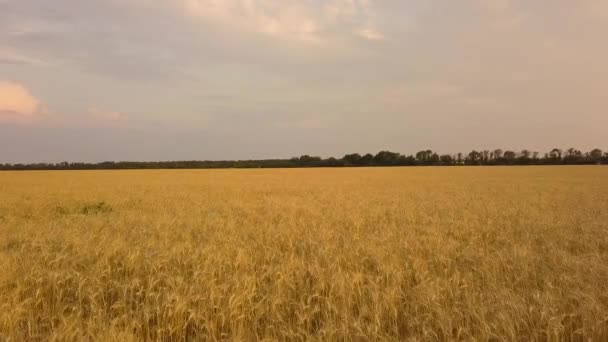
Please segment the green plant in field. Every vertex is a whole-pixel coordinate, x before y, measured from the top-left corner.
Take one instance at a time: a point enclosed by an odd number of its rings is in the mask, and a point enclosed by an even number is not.
[[[112,211],[112,207],[108,204],[106,202],[100,201],[102,202],[96,202],[91,204],[87,204],[82,207],[81,213],[85,215],[95,214],[108,213]]]
[[[64,206],[56,206],[52,209],[52,213],[55,215],[60,215],[58,216],[65,215],[69,215],[71,212],[69,208]]]

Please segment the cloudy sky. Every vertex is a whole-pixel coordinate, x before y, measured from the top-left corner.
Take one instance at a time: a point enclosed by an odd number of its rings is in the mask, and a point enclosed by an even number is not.
[[[286,157],[303,154],[340,156],[348,152],[375,152],[386,149],[410,154],[427,147],[445,153],[491,148],[548,150],[553,147],[608,148],[608,0],[593,0],[153,0],[0,0],[0,162],[216,159]]]

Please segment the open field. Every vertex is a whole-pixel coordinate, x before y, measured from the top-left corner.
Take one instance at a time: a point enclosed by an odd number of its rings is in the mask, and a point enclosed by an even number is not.
[[[25,339],[184,340],[194,337],[211,340],[453,340],[608,340],[608,167],[491,167],[232,170],[0,172],[0,340],[20,341]]]

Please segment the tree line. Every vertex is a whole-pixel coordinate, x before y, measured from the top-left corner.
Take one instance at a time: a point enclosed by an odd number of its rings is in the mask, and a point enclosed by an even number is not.
[[[204,169],[227,168],[287,168],[310,167],[362,167],[385,166],[449,166],[468,165],[472,166],[491,165],[591,165],[608,164],[608,153],[598,149],[585,152],[572,148],[565,150],[554,148],[549,152],[542,154],[528,150],[516,151],[498,149],[494,150],[474,150],[466,154],[461,153],[453,154],[440,154],[431,150],[423,150],[411,155],[406,155],[389,151],[381,151],[374,155],[369,153],[363,155],[356,153],[346,155],[339,159],[334,157],[324,158],[317,156],[304,155],[287,159],[243,160],[208,161],[169,161],[155,162],[109,161],[97,163],[66,162],[56,163],[6,164],[0,164],[0,170],[97,170],[120,169]]]

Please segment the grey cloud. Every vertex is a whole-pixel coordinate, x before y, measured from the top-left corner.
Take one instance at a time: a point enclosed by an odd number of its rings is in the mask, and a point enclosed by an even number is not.
[[[605,143],[598,129],[608,124],[608,70],[605,66],[608,48],[603,42],[608,34],[608,8],[603,0],[555,1],[494,0],[432,1],[395,0],[367,1],[368,9],[329,22],[321,8],[325,1],[300,2],[260,0],[252,2],[275,8],[276,12],[263,9],[235,15],[230,8],[222,10],[220,19],[185,11],[184,1],[116,0],[0,1],[0,79],[8,77],[32,87],[40,99],[68,121],[94,107],[127,114],[130,120],[126,129],[87,127],[91,136],[112,136],[115,142],[90,146],[91,159],[110,158],[156,159],[201,158],[284,156],[299,153],[336,154],[385,148],[407,152],[428,147],[449,152],[459,149],[506,146],[545,149],[553,145],[570,144],[584,148]],[[21,128],[23,135],[41,134],[37,139],[54,141],[61,128]],[[59,160],[63,150],[71,158],[88,158],[86,152],[74,152],[64,144],[56,145]],[[367,39],[356,34],[361,29],[377,30],[384,39]],[[278,6],[299,3],[312,6],[299,13]],[[294,24],[305,23],[312,18],[315,30]],[[54,66],[43,71],[33,60]],[[275,27],[268,13],[280,13]],[[8,135],[3,143],[20,141],[15,135]],[[72,131],[64,136],[77,140],[78,134]],[[23,155],[38,155],[34,151],[23,149]],[[144,141],[157,152],[146,151]],[[153,139],[162,136],[166,145]],[[286,32],[276,30],[284,24]]]

